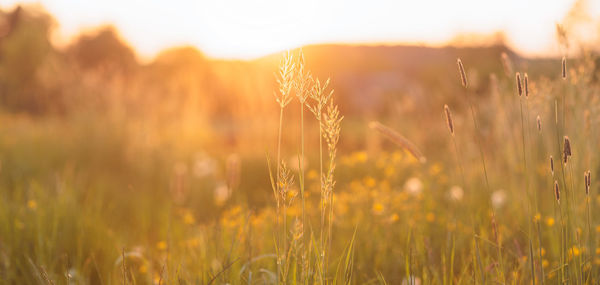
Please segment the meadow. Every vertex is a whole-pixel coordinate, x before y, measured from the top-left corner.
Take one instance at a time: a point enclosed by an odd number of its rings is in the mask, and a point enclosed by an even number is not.
[[[378,47],[369,56],[359,57],[367,48],[330,46],[294,50],[252,62],[224,62],[208,59],[191,47],[167,50],[148,64],[138,64],[133,53],[110,28],[82,37],[62,51],[52,46],[48,39],[52,20],[28,9],[21,10],[21,22],[0,44],[0,83],[0,284],[597,284],[600,280],[600,195],[597,188],[600,96],[598,54],[585,50],[560,58],[526,59],[504,47],[427,49],[418,47],[401,49],[400,54],[421,55],[410,61],[393,62],[394,48]],[[559,29],[560,44],[567,52],[566,34]],[[352,60],[332,56],[336,51],[354,55]]]

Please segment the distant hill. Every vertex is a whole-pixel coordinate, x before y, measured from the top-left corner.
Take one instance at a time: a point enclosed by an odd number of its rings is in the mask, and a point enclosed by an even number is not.
[[[456,63],[456,58],[461,58],[465,65],[474,89],[478,93],[483,93],[488,89],[489,73],[505,77],[500,54],[506,53],[512,62],[514,71],[527,71],[531,78],[558,76],[559,60],[545,58],[535,59],[522,57],[504,45],[498,45],[479,47],[433,47],[402,45],[371,46],[367,45],[331,45],[311,45],[303,48],[308,68],[321,78],[332,77],[332,85],[344,99],[341,104],[354,112],[383,112],[390,100],[398,100],[404,95],[419,97],[426,96],[440,99],[449,96],[448,91],[459,91],[460,87]],[[253,61],[261,67],[275,71],[282,54],[274,54]]]
[[[51,16],[36,6],[19,6],[11,11],[0,11],[0,100],[0,104],[8,110],[40,114],[48,112],[68,113],[70,109],[92,102],[94,110],[124,99],[129,113],[148,112],[152,114],[179,115],[184,107],[190,112],[200,113],[211,120],[226,119],[231,116],[250,116],[254,113],[266,113],[272,106],[272,92],[277,89],[274,77],[283,54],[279,53],[248,61],[210,59],[193,47],[172,48],[161,53],[150,62],[143,64],[137,60],[135,52],[119,35],[118,31],[111,27],[102,27],[79,36],[66,48],[55,48],[49,39],[54,23]],[[321,79],[330,77],[340,105],[347,114],[363,113],[384,114],[397,111],[397,104],[410,109],[411,104],[424,108],[452,98],[452,94],[460,90],[455,58],[462,58],[472,83],[470,89],[483,96],[487,93],[490,74],[504,75],[500,55],[505,52],[514,64],[515,70],[526,71],[532,79],[542,76],[558,76],[559,64],[557,59],[528,59],[520,56],[504,45],[496,45],[477,47],[433,47],[402,45],[358,45],[324,44],[303,47],[308,69]]]

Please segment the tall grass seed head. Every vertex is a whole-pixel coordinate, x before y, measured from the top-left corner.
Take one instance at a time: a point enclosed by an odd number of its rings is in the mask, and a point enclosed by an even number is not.
[[[558,204],[560,204],[560,191],[558,181],[555,180],[554,185],[554,190],[555,198]]]
[[[527,98],[529,95],[528,81],[528,77],[527,73],[524,73],[524,87],[525,97]]]
[[[568,136],[564,136],[563,155],[563,163],[565,164],[567,163],[569,158],[572,154],[571,145],[570,140]]]
[[[467,88],[468,84],[466,75],[463,64],[460,58],[457,59],[457,64],[458,66],[461,79],[462,86],[465,88]]]
[[[586,170],[588,171],[584,172],[584,177],[585,185],[586,195],[589,195],[589,193],[591,185],[591,172],[590,170]]]
[[[519,97],[520,96],[522,96],[523,92],[522,82],[520,73],[518,72],[516,72],[516,84]]]
[[[447,126],[452,136],[453,135],[454,137],[454,126],[453,122],[452,115],[448,106],[448,105],[445,104],[444,106],[444,110]]]

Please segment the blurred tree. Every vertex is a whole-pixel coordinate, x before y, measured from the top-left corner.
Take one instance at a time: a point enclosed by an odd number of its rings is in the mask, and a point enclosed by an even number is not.
[[[149,64],[145,70],[145,77],[143,81],[147,83],[148,90],[144,93],[151,97],[145,103],[151,105],[146,108],[157,107],[156,113],[169,117],[176,117],[182,115],[184,111],[199,112],[204,113],[208,110],[202,110],[209,105],[206,100],[208,96],[200,95],[208,93],[208,88],[216,83],[210,80],[210,64],[206,59],[202,53],[193,47],[181,47],[167,50],[159,54],[153,62]],[[161,102],[165,102],[165,104],[158,104]]]
[[[120,39],[114,27],[110,26],[106,26],[90,34],[86,34],[79,36],[75,42],[68,48],[67,55],[74,60],[77,66],[83,70],[100,71],[115,76],[130,75],[134,72],[138,65],[134,51]]]
[[[0,97],[3,107],[9,109],[17,111],[27,111],[35,113],[43,112],[50,99],[39,84],[38,77],[39,72],[54,51],[49,39],[49,34],[55,22],[52,17],[38,6],[28,6],[24,9],[19,6],[13,12],[3,15],[2,27],[3,35],[0,41],[0,74],[1,92]]]

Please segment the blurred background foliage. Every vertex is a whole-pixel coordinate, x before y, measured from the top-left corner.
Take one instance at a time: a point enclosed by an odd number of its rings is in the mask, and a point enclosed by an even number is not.
[[[256,173],[242,172],[246,181],[235,195],[256,207],[270,202],[265,157],[267,151],[274,150],[277,108],[272,94],[277,88],[274,74],[282,56],[276,54],[248,61],[211,59],[193,47],[177,47],[166,50],[149,60],[141,61],[113,27],[107,26],[83,33],[65,46],[55,47],[50,39],[57,23],[40,5],[26,5],[0,12],[0,101],[3,156],[3,179],[7,180],[6,173],[28,177],[52,177],[68,168],[77,175],[118,184],[115,189],[145,188],[155,194],[174,187],[195,187],[208,192],[224,178],[225,159],[232,154],[241,155],[244,167]],[[440,105],[451,104],[459,115],[466,108],[455,71],[455,58],[461,57],[466,64],[473,95],[486,107],[493,103],[490,80],[485,74],[503,74],[501,54],[506,52],[515,67],[527,69],[532,78],[555,78],[559,75],[551,59],[521,57],[504,45],[502,35],[498,35],[484,47],[454,47],[318,45],[304,47],[308,68],[319,78],[331,77],[336,99],[345,117],[340,146],[342,153],[365,149],[393,148],[370,134],[367,125],[370,120],[379,120],[395,128],[415,142],[429,156],[438,156],[445,151],[445,141],[435,134],[444,132]],[[220,172],[211,186],[174,182],[181,173],[190,174],[202,163],[210,165],[210,171]],[[284,152],[293,158],[300,133],[298,124],[285,124]],[[285,120],[298,121],[298,107],[294,101]],[[307,144],[313,147],[318,143],[313,131],[308,131]],[[489,132],[493,126],[484,117],[483,128]],[[307,127],[314,129],[317,125],[309,120]],[[208,206],[206,213],[215,212]],[[103,174],[112,178],[104,180]]]

